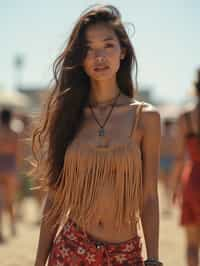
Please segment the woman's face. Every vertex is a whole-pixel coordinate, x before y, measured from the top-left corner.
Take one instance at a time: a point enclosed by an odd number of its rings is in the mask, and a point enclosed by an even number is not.
[[[83,67],[85,71],[90,78],[90,79],[98,81],[103,80],[115,78],[120,65],[120,60],[124,58],[124,52],[120,45],[118,38],[113,30],[105,24],[101,23],[102,24],[90,25],[86,31],[86,43],[87,51],[86,56],[83,62]]]

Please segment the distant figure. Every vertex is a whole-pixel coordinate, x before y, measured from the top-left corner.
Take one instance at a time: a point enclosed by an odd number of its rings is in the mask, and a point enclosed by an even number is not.
[[[198,101],[195,107],[191,110],[182,114],[179,119],[178,124],[178,137],[176,146],[177,152],[176,161],[176,165],[174,170],[174,174],[176,178],[176,184],[174,198],[180,202],[181,202],[181,223],[184,227],[186,232],[187,252],[187,266],[198,266],[199,264],[200,231],[200,70],[199,68],[197,81],[195,84],[197,99]],[[185,164],[185,155],[186,151],[189,158]]]
[[[20,157],[24,159],[20,161],[20,167],[17,172],[18,187],[17,198],[17,204],[15,204],[15,211],[17,218],[18,221],[22,219],[23,219],[25,213],[24,212],[23,205],[25,197],[30,195],[31,193],[30,188],[31,186],[30,179],[27,174],[27,173],[29,169],[28,157],[29,159],[31,153],[31,149],[30,145],[28,141],[28,137],[30,136],[29,123],[30,125],[29,118],[29,117],[23,114],[18,114],[17,118],[12,120],[11,126],[14,131],[18,133],[20,150]]]
[[[10,218],[11,234],[14,235],[16,234],[15,216],[14,211],[14,204],[16,197],[17,188],[18,184],[16,174],[17,176],[18,155],[19,150],[18,147],[18,135],[10,128],[10,124],[12,116],[12,112],[8,109],[3,109],[0,114],[0,193],[1,197],[0,220],[0,243],[4,242],[2,223],[2,214],[4,209],[8,211],[9,217]]]
[[[163,186],[164,192],[164,205],[163,214],[165,215],[170,215],[171,205],[172,183],[171,177],[171,173],[172,169],[175,159],[176,144],[175,129],[175,124],[173,120],[169,118],[166,118],[163,122],[163,129],[161,139],[161,146],[160,167],[160,180]]]

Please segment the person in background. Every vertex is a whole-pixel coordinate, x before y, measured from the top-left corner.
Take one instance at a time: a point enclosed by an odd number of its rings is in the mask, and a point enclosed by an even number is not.
[[[33,150],[35,157],[35,175],[43,179],[42,187],[47,189],[47,195],[41,227],[35,266],[45,266],[48,259],[48,266],[63,265],[83,265],[87,266],[107,265],[156,266],[162,265],[158,257],[159,217],[157,187],[157,182],[159,166],[160,132],[160,116],[157,110],[149,104],[136,101],[134,97],[135,87],[132,78],[132,68],[136,66],[136,59],[134,50],[122,22],[120,13],[115,7],[108,5],[98,5],[87,10],[81,15],[71,34],[67,46],[56,62],[55,69],[55,85],[47,104],[47,109],[40,124],[33,133]],[[141,219],[147,251],[147,260],[143,260],[141,252],[141,238],[138,228]]]
[[[19,164],[19,141],[18,134],[12,130],[10,126],[12,117],[12,111],[8,109],[2,109],[0,113],[0,192],[1,198],[0,221],[0,243],[4,242],[2,219],[3,210],[6,210],[9,214],[11,233],[14,236],[16,233],[16,221],[15,216],[14,205],[18,188],[17,175],[18,168]]]
[[[198,77],[195,83],[197,102],[196,106],[189,111],[185,112],[179,117],[178,122],[178,135],[176,147],[177,151],[176,158],[176,162],[173,173],[174,178],[175,182],[174,195],[174,201],[180,203],[181,209],[181,225],[184,226],[186,237],[186,246],[187,266],[198,266],[199,264],[200,231],[200,68],[198,71]],[[187,152],[187,160],[184,159]]]
[[[21,113],[20,114],[16,114],[16,118],[12,121],[11,125],[14,131],[18,133],[21,158],[23,157],[23,160],[21,160],[20,167],[18,170],[17,176],[18,180],[18,191],[16,208],[16,212],[17,220],[21,220],[24,218],[25,214],[23,206],[24,201],[26,197],[31,195],[31,179],[28,175],[29,166],[29,162],[28,161],[31,155],[30,134],[30,129],[29,127],[30,123],[30,119],[27,114]]]
[[[160,165],[160,174],[159,178],[162,185],[162,187],[164,191],[164,203],[163,214],[166,216],[170,215],[171,211],[172,186],[171,172],[173,168],[174,160],[175,162],[176,145],[175,124],[174,120],[169,118],[165,118],[163,122],[163,128],[161,138],[161,144]]]

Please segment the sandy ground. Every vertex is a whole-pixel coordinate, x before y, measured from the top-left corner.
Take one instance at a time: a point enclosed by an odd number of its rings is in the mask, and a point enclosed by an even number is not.
[[[8,238],[7,244],[0,246],[0,266],[34,266],[34,260],[38,238],[39,228],[34,224],[36,215],[38,211],[34,202],[29,198],[24,204],[24,209],[26,212],[26,216],[22,222],[18,224],[18,235],[14,238],[10,238],[8,228],[6,233]],[[171,217],[165,217],[161,214],[160,233],[160,257],[164,263],[165,266],[186,266],[184,262],[184,235],[182,229],[178,225],[178,217],[179,215],[177,211],[173,209]],[[162,190],[160,190],[161,200],[161,212],[163,208]],[[4,225],[7,220],[5,216]]]

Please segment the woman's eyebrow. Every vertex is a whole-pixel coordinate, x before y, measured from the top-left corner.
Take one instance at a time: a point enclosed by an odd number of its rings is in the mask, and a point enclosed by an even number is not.
[[[108,41],[113,41],[116,39],[114,37],[110,36],[108,37],[107,37],[99,41],[105,42]],[[96,41],[92,40],[86,40],[87,44],[90,44]]]

